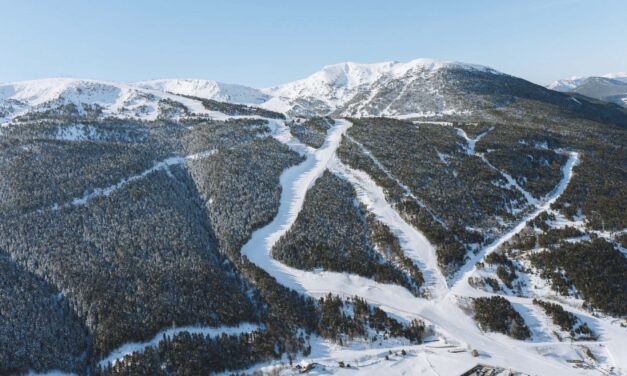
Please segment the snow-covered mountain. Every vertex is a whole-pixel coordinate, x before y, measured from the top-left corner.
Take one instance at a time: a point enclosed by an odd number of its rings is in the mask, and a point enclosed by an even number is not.
[[[409,113],[450,112],[464,111],[447,104],[443,97],[441,77],[448,72],[458,71],[494,75],[502,74],[488,67],[457,62],[428,59],[417,59],[406,63],[396,62],[387,62],[371,64],[362,64],[347,62],[328,66],[304,79],[261,90],[273,97],[262,106],[272,110],[303,115],[330,113],[353,115],[405,115]],[[408,106],[404,103],[409,96],[413,97],[413,105]]]
[[[6,121],[14,117],[33,111],[43,111],[68,105],[73,105],[82,113],[93,111],[101,111],[104,115],[113,116],[120,116],[150,120],[157,117],[159,100],[169,95],[153,90],[140,89],[124,83],[68,78],[53,78],[49,79],[27,81],[0,85],[0,100],[2,113],[0,117]]]
[[[203,80],[161,80],[130,83],[64,78],[0,84],[0,375],[57,370],[79,375],[251,373],[293,375],[515,374],[520,375],[624,375],[627,368],[627,337],[623,323],[627,312],[625,234],[627,230],[624,167],[626,162],[627,110],[576,93],[561,93],[479,65],[420,59],[405,63],[339,64],[328,66],[304,79],[272,88],[258,89]],[[620,86],[620,75],[582,80],[572,88]]]
[[[225,102],[241,104],[260,104],[270,99],[271,97],[257,89],[240,85],[228,84],[210,80],[190,79],[165,79],[159,80],[144,81],[133,83],[133,86],[141,88],[189,96],[193,96]]]
[[[481,111],[509,106],[521,99],[545,103],[578,111],[588,111],[569,96],[562,95],[542,87],[484,66],[429,59],[417,59],[406,63],[390,62],[363,64],[348,62],[327,66],[304,79],[269,88],[260,89],[208,80],[190,79],[167,79],[126,83],[83,79],[59,78],[20,82],[0,85],[0,123],[6,123],[17,116],[33,111],[43,111],[72,104],[81,112],[95,112],[101,116],[154,120],[163,115],[169,100],[180,103],[191,113],[209,113],[198,98],[259,107],[292,116],[334,115],[341,116],[390,116],[404,118],[455,116],[466,118]],[[581,78],[560,81],[549,85],[549,89],[576,93],[621,104],[627,99],[627,75],[618,73],[598,78]]]
[[[619,81],[627,83],[627,72],[616,72],[614,73],[610,73],[599,76],[592,76],[578,77],[576,76],[569,79],[563,79],[557,80],[553,82],[546,86],[548,88],[552,90],[561,91],[570,91],[581,85],[582,82],[589,78],[596,77],[605,78]]]
[[[600,76],[578,77],[574,77],[570,79],[560,80],[555,81],[547,86],[549,89],[562,92],[569,92],[576,93],[590,97],[618,104],[627,107],[627,73],[623,72],[611,73]]]
[[[159,80],[128,83],[85,79],[63,78],[45,79],[19,82],[0,85],[0,124],[3,124],[18,116],[33,112],[39,112],[71,105],[81,114],[91,113],[103,117],[114,117],[147,120],[155,120],[167,105],[167,99],[182,104],[190,113],[211,114],[200,101],[187,97],[190,96],[204,98],[223,102],[259,104],[267,100],[267,96],[255,89],[237,85],[224,84],[213,81],[201,80]]]
[[[261,90],[272,97],[262,107],[294,116],[329,115],[342,116],[384,116],[402,118],[415,118],[451,116],[467,120],[475,114],[507,107],[523,107],[539,105],[546,107],[566,109],[598,118],[602,113],[589,109],[587,103],[575,100],[569,95],[559,94],[523,79],[502,73],[488,67],[457,62],[428,59],[417,59],[405,63],[387,62],[372,64],[343,63],[328,66],[304,79]]]

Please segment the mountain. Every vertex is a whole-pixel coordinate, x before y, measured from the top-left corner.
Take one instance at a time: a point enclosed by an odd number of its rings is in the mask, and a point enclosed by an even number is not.
[[[547,88],[558,91],[576,93],[589,97],[617,104],[627,108],[627,73],[620,72],[598,76],[593,76],[589,77],[575,78],[568,80],[559,80],[547,85]]]
[[[599,111],[599,104],[558,93],[522,79],[505,74],[484,66],[428,59],[417,59],[406,63],[390,62],[375,64],[346,63],[328,66],[302,80],[262,90],[273,98],[260,106],[294,116],[330,115],[337,116],[388,116],[392,117],[433,119],[445,116],[471,121],[476,113],[481,115],[476,118],[485,118],[486,111],[503,111],[515,114],[518,107],[522,113],[530,106],[540,107],[550,116],[583,116],[593,120],[620,122],[624,127],[624,112],[609,105],[603,111]]]
[[[555,116],[559,113],[587,117],[593,120],[620,122],[623,117],[616,108],[605,106],[604,111],[598,111],[599,103],[592,103],[572,94],[583,94],[594,98],[602,93],[607,93],[614,102],[620,102],[624,84],[616,79],[602,78],[603,84],[591,81],[564,95],[484,66],[428,59],[417,59],[406,63],[388,62],[373,64],[344,63],[328,66],[304,79],[271,88],[258,89],[206,80],[159,80],[128,83],[61,78],[0,85],[0,118],[5,122],[16,116],[71,104],[79,111],[106,116],[151,120],[163,115],[169,99],[181,103],[192,113],[207,114],[214,107],[201,103],[201,99],[257,107],[293,116],[384,116],[410,118],[435,118],[446,116],[469,120],[473,119],[473,113],[484,113],[489,110],[514,112],[515,108],[530,105],[543,107]]]
[[[107,116],[122,116],[147,120],[154,119],[158,116],[159,100],[173,96],[154,90],[148,90],[121,83],[91,80],[64,78],[55,78],[0,85],[0,101],[3,111],[2,118],[8,120],[13,117],[26,114],[30,112],[35,113],[66,106],[71,106],[81,113],[97,112]]]
[[[260,104],[270,99],[269,96],[256,89],[240,85],[227,84],[209,80],[181,79],[172,79],[168,80],[157,80],[136,82],[131,85],[140,88],[191,96],[225,102],[240,104]]]
[[[330,65],[304,79],[272,88],[257,89],[202,80],[161,80],[130,83],[63,78],[0,84],[0,375],[65,372],[79,375],[192,374],[418,374],[623,375],[627,369],[627,339],[622,319],[627,313],[626,211],[627,111],[621,107],[577,93],[560,93],[484,66],[422,59],[404,63]]]
[[[418,86],[424,86],[424,92],[419,95],[429,93],[437,95],[441,83],[438,79],[444,71],[454,71],[481,72],[498,75],[499,73],[487,67],[460,63],[427,59],[417,59],[407,63],[389,62],[374,64],[359,64],[350,62],[327,66],[305,79],[262,90],[274,98],[265,104],[266,107],[289,113],[304,115],[332,113],[368,115],[397,114],[401,111],[422,112],[426,113],[434,110],[456,112],[455,108],[447,108],[445,101],[440,98],[424,104],[418,102],[416,106],[404,109],[394,107],[403,101],[403,96],[417,94]]]

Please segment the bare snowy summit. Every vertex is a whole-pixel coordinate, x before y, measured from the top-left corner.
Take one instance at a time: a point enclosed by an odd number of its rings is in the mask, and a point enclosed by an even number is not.
[[[380,89],[389,84],[399,80],[412,80],[412,78],[427,80],[433,77],[442,70],[464,70],[495,74],[500,74],[493,69],[483,66],[450,61],[420,58],[405,63],[393,61],[369,64],[346,62],[326,66],[304,79],[261,90],[273,97],[263,106],[269,109],[303,115],[314,113],[350,113],[350,110],[343,108],[353,99],[365,92],[371,92],[371,99],[374,99]],[[369,115],[378,115],[370,111]]]

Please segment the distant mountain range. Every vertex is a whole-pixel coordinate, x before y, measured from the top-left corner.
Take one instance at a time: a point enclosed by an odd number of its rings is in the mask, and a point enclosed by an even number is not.
[[[273,87],[260,89],[208,80],[186,79],[168,79],[126,83],[82,79],[60,78],[20,82],[0,85],[0,121],[4,123],[17,115],[32,111],[38,111],[72,103],[82,108],[86,105],[97,107],[104,116],[127,117],[148,120],[158,118],[158,100],[174,98],[192,109],[203,110],[203,106],[189,97],[255,106],[293,116],[336,115],[341,116],[388,116],[408,118],[424,118],[451,116],[467,119],[472,117],[473,112],[506,107],[521,101],[533,101],[568,109],[580,113],[590,112],[587,103],[583,104],[577,99],[580,95],[620,104],[627,100],[627,77],[623,74],[558,81],[547,87],[552,90],[565,92],[569,95],[561,95],[542,87],[484,66],[428,59],[417,59],[406,63],[388,62],[372,64],[361,64],[349,62],[327,66],[304,79]]]
[[[623,72],[617,72],[601,76],[575,77],[571,79],[559,80],[547,85],[548,89],[564,92],[577,93],[592,98],[614,103],[627,108],[627,73]]]

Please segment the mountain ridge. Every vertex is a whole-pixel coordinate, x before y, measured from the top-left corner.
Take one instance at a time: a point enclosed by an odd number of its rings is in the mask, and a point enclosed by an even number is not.
[[[627,73],[623,72],[617,72],[615,73],[610,73],[599,76],[573,77],[570,79],[557,80],[546,86],[549,89],[569,93],[577,93],[592,98],[597,99],[616,104],[620,106],[627,107]]]

